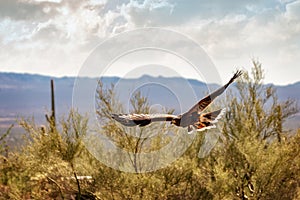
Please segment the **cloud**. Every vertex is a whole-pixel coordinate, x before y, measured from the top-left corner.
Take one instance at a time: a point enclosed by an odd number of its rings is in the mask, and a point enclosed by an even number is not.
[[[126,4],[126,8],[124,8],[130,17],[131,21],[135,24],[139,26],[149,25],[152,26],[176,26],[188,23],[191,21],[202,20],[221,20],[229,15],[245,15],[250,17],[264,11],[264,10],[271,9],[279,5],[276,1],[264,1],[260,0],[256,1],[240,0],[227,1],[217,0],[205,1],[207,0],[184,0],[186,1],[178,0],[169,0],[165,1],[155,0],[145,0],[143,1],[131,1],[130,3]]]
[[[38,2],[31,1],[9,0],[1,0],[0,3],[0,18],[9,18],[13,20],[18,20],[25,21],[29,20],[33,21],[42,20],[46,18],[48,18],[56,14],[57,14],[55,8],[58,4],[54,2]],[[52,9],[47,9],[47,8],[51,8]]]
[[[286,17],[292,20],[299,20],[300,18],[300,1],[296,1],[292,2],[288,4],[287,3],[286,10]]]
[[[114,4],[103,1],[85,1],[75,0],[71,2],[66,0],[58,1],[19,1],[15,0],[9,1],[0,1],[0,9],[9,9],[0,14],[0,50],[1,70],[8,71],[18,71],[37,72],[45,74],[69,74],[76,75],[77,70],[84,61],[90,51],[104,39],[114,33],[121,31],[126,27],[126,21],[119,12],[117,12],[118,3]],[[102,10],[115,6],[115,8],[106,12],[102,12]]]
[[[85,1],[79,0],[1,0],[0,5],[0,29],[1,61],[0,65],[2,70],[16,69],[31,70],[55,74],[66,74],[73,70],[75,64],[78,68],[90,52],[101,42],[109,37],[128,30],[132,30],[136,28],[153,26],[171,29],[188,35],[201,45],[217,65],[221,74],[230,74],[236,66],[245,66],[252,57],[259,58],[266,65],[271,77],[279,77],[276,70],[280,70],[283,65],[292,72],[300,53],[300,1],[288,0],[259,0],[255,1],[243,0],[224,1],[218,0],[184,0],[89,0]],[[295,72],[290,74],[291,79],[284,81],[299,80]]]
[[[195,18],[186,23],[176,27],[180,31],[192,36],[206,51],[211,57],[219,69],[221,74],[229,74],[235,67],[244,67],[248,70],[251,65],[249,62],[251,58],[257,58],[262,62],[268,72],[266,82],[272,82],[276,81],[282,83],[293,80],[293,82],[300,81],[295,73],[288,73],[291,71],[296,71],[300,73],[299,69],[294,68],[299,65],[295,62],[300,54],[300,22],[297,17],[300,12],[298,10],[299,1],[294,2],[281,4],[277,2],[261,7],[257,5],[253,7],[253,15],[249,15],[248,13],[230,12],[221,19],[216,19],[216,15],[206,18]],[[288,80],[282,77],[283,73],[291,78]]]
[[[38,2],[34,1],[22,2],[22,3],[15,1],[10,2],[10,1],[5,2],[6,7],[11,7],[10,11],[7,12],[5,16],[0,17],[0,25],[4,28],[0,30],[0,34],[4,36],[2,43],[14,42],[19,42],[24,40],[33,41],[39,40],[44,43],[51,42],[55,40],[59,43],[64,41],[80,45],[89,43],[90,38],[103,38],[109,36],[110,34],[122,31],[127,22],[120,12],[109,10],[106,13],[101,11],[109,8],[106,7],[112,7],[112,2],[108,3],[104,1],[85,1],[75,0],[71,2],[66,0],[62,0],[55,3],[46,1]],[[22,13],[27,16],[25,18],[19,14],[15,14],[15,10],[19,8],[23,9]],[[117,8],[118,4],[115,5]]]

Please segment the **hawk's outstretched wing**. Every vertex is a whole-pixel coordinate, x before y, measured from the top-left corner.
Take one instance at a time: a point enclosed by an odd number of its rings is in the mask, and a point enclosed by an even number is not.
[[[196,104],[188,111],[185,113],[183,114],[186,115],[190,115],[195,112],[199,114],[202,111],[217,97],[222,94],[231,83],[242,74],[242,71],[238,70],[230,80],[229,82],[220,88],[202,99]]]
[[[168,114],[112,114],[112,118],[124,125],[127,126],[137,126],[137,125],[141,126],[145,126],[151,123],[151,122],[164,121],[171,121],[174,119],[179,119],[180,117],[180,116]]]

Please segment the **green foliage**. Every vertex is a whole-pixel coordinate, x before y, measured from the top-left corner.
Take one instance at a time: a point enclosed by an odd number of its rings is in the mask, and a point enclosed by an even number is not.
[[[59,127],[53,128],[51,123],[48,123],[48,126],[37,127],[33,121],[22,119],[19,123],[26,131],[24,138],[25,143],[20,152],[14,153],[10,153],[6,160],[2,166],[1,173],[5,174],[6,180],[1,182],[5,187],[9,188],[5,197],[15,199],[31,198],[38,199],[44,199],[44,197],[53,198],[65,198],[69,199],[72,196],[80,196],[81,192],[76,173],[76,159],[80,157],[84,151],[82,140],[85,134],[86,130],[87,119],[83,117],[74,111],[71,111],[66,119],[62,119]]]
[[[117,158],[115,157],[110,159],[129,160],[130,162],[129,166],[123,165],[124,163],[120,162],[119,167],[121,168],[134,169],[133,171],[137,173],[141,172],[150,171],[154,168],[153,165],[159,165],[156,163],[161,163],[168,159],[166,155],[162,155],[161,157],[140,158],[139,154],[151,152],[158,150],[170,142],[171,138],[166,133],[170,130],[174,131],[175,134],[179,134],[180,131],[168,126],[164,123],[153,123],[146,127],[124,127],[111,118],[111,113],[121,113],[124,109],[121,103],[115,98],[114,92],[114,84],[109,88],[104,89],[103,85],[100,81],[97,94],[98,104],[97,115],[98,113],[98,118],[102,123],[102,127],[101,134],[106,136],[120,149],[126,150],[127,154]],[[130,100],[130,104],[132,108],[132,113],[149,113],[150,107],[147,97],[142,96],[141,92],[136,92]],[[170,109],[168,113],[173,112]]]
[[[118,101],[113,85],[106,87],[100,81],[97,93],[97,114],[101,124],[101,129],[97,132],[107,137],[118,147],[125,150],[129,154],[124,156],[117,156],[103,151],[104,146],[99,148],[99,153],[112,160],[118,161],[120,167],[133,169],[134,173],[127,173],[110,168],[97,160],[88,152],[84,145],[87,134],[88,119],[74,111],[70,111],[67,117],[62,119],[56,124],[50,121],[43,127],[37,126],[33,120],[22,120],[18,123],[26,130],[23,147],[17,152],[9,152],[5,147],[4,136],[0,138],[2,154],[0,158],[0,199],[300,199],[300,130],[291,133],[284,129],[284,122],[291,116],[298,111],[294,102],[290,100],[279,102],[276,96],[276,91],[270,86],[263,85],[263,71],[259,62],[253,62],[254,66],[251,74],[245,73],[242,79],[236,84],[237,90],[230,93],[223,107],[228,108],[223,123],[219,123],[222,132],[217,145],[206,158],[197,158],[199,149],[203,142],[205,134],[212,134],[219,130],[210,130],[203,132],[199,132],[185,153],[175,161],[170,164],[170,155],[179,151],[177,146],[173,146],[168,153],[146,160],[141,159],[139,154],[157,151],[170,143],[172,139],[166,132],[171,131],[178,137],[178,141],[186,142],[188,137],[184,130],[162,123],[154,123],[144,128],[138,127],[126,128],[111,119],[111,113],[123,113],[125,107]],[[150,111],[150,102],[138,91],[130,101],[132,112],[141,113],[146,113]],[[167,167],[152,171],[154,163],[169,163]],[[126,159],[130,160],[130,164],[124,167]],[[137,173],[150,171],[146,173]]]
[[[222,148],[218,149],[210,156],[212,161],[211,166],[214,177],[210,179],[209,187],[211,192],[219,199],[292,199],[295,195],[299,187],[299,160],[295,159],[298,155],[299,147],[293,145],[293,140],[300,136],[298,135],[292,138],[288,138],[288,133],[282,129],[284,121],[297,112],[297,107],[293,101],[289,100],[282,102],[278,102],[274,89],[270,86],[263,86],[263,73],[261,66],[258,62],[253,62],[252,77],[245,73],[243,79],[237,83],[238,94],[229,96],[230,101],[229,105],[230,109],[227,113],[224,121],[223,132],[227,139],[223,143]],[[293,156],[289,156],[291,152]]]
[[[8,150],[8,146],[6,142],[6,139],[10,133],[12,128],[13,128],[14,125],[12,124],[6,131],[6,132],[0,135],[0,154],[7,154]]]

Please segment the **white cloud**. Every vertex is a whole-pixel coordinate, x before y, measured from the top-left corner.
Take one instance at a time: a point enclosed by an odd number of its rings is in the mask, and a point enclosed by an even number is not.
[[[279,6],[275,4],[267,9],[258,9],[257,14],[251,16],[236,14],[228,14],[223,19],[217,20],[213,18],[199,21],[196,19],[191,22],[184,25],[184,28],[178,27],[178,30],[181,30],[195,38],[204,48],[212,58],[218,67],[221,74],[229,74],[235,67],[244,67],[248,70],[251,65],[250,58],[258,58],[263,64],[267,71],[266,82],[276,82],[281,84],[298,81],[300,76],[296,75],[300,72],[296,59],[300,54],[300,37],[299,20],[291,19],[290,15],[294,16],[300,12],[295,11],[299,3],[293,3]],[[279,8],[280,6],[285,8]]]
[[[59,4],[52,2],[48,1],[42,2],[27,1],[23,0],[24,1],[18,0],[1,0],[0,3],[0,18],[9,18],[13,20],[26,21],[38,21],[46,19],[57,14],[55,8],[60,5]],[[42,8],[48,8],[46,7],[53,8],[47,12]]]
[[[196,0],[95,0],[86,1],[76,0],[71,1],[65,0],[1,0],[0,5],[0,50],[1,70],[8,71],[28,71],[47,74],[60,75],[75,74],[86,57],[99,42],[118,33],[136,28],[153,26],[170,28],[183,33],[191,37],[204,48],[216,64],[221,74],[230,74],[237,67],[249,65],[250,59],[254,57],[262,61],[267,71],[267,82],[285,83],[299,81],[297,74],[297,59],[300,55],[300,1],[280,0],[260,0],[256,1],[240,0],[228,1],[214,0],[210,1]],[[282,78],[282,73],[287,73],[286,78]],[[283,71],[282,66],[289,70]]]
[[[286,9],[286,17],[291,20],[300,20],[300,1],[294,1],[294,2],[287,4]]]

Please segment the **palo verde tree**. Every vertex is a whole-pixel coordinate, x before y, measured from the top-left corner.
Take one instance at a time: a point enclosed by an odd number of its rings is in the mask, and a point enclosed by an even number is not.
[[[202,179],[201,169],[197,169],[197,159],[193,159],[198,155],[182,155],[177,161],[170,162],[168,157],[163,155],[158,155],[158,157],[154,157],[147,163],[140,159],[139,153],[143,153],[154,152],[162,148],[170,143],[172,135],[165,134],[167,130],[172,130],[174,135],[178,133],[180,142],[186,142],[183,137],[187,137],[186,130],[160,123],[153,123],[145,127],[124,127],[110,117],[112,113],[124,113],[124,107],[118,100],[114,89],[114,85],[107,86],[100,82],[97,93],[98,106],[97,111],[99,121],[102,123],[100,133],[108,137],[114,144],[128,152],[128,157],[132,167],[136,173],[129,173],[117,171],[113,169],[109,170],[102,168],[105,173],[99,174],[99,185],[104,185],[100,183],[105,183],[106,190],[101,194],[110,199],[169,199],[181,199],[185,198],[192,199],[211,199],[212,195],[207,190],[204,186],[205,180]],[[137,113],[150,113],[150,103],[147,98],[140,92],[135,92],[130,100],[131,110],[128,112]],[[158,162],[169,162],[169,164],[163,168],[156,169],[154,165]],[[114,154],[113,160],[118,162],[122,167],[124,158],[118,156],[118,154]],[[176,145],[168,151],[169,154],[176,153]],[[145,173],[138,173],[147,171],[147,169],[155,169],[154,171]],[[168,113],[174,112],[169,109]],[[186,151],[189,153],[195,151]],[[113,178],[113,182],[109,180]]]
[[[299,136],[292,138],[288,138],[288,134],[284,129],[284,122],[299,110],[293,100],[286,100],[279,103],[274,87],[263,85],[264,74],[259,62],[253,61],[253,66],[251,74],[245,72],[243,77],[237,84],[237,91],[232,92],[228,97],[229,101],[225,102],[228,104],[229,110],[226,114],[222,134],[227,138],[222,143],[221,147],[214,151],[206,161],[207,167],[211,167],[212,171],[209,181],[208,188],[214,195],[216,199],[293,199],[297,193],[299,186],[300,169],[299,164],[299,154],[300,148],[292,140],[298,140]]]
[[[97,92],[97,114],[102,126],[100,132],[110,139],[118,148],[126,150],[128,153],[125,157],[129,158],[130,164],[129,168],[133,168],[135,173],[138,173],[144,171],[151,171],[152,165],[150,164],[156,161],[150,160],[147,162],[139,157],[140,153],[147,153],[159,149],[169,142],[170,138],[168,135],[164,134],[169,128],[165,123],[155,123],[145,127],[124,127],[110,117],[112,113],[123,113],[124,107],[121,103],[115,96],[114,85],[106,86],[105,87],[100,80]],[[134,113],[150,113],[150,104],[147,97],[143,96],[139,90],[138,92],[134,93],[130,100],[131,112]],[[167,113],[172,113],[174,110],[168,110]],[[116,156],[110,159],[116,160]],[[122,156],[117,159],[122,160]],[[119,166],[122,166],[122,161]],[[152,158],[157,159],[159,158]]]
[[[76,112],[72,110],[66,118],[61,119],[60,123],[57,123],[54,128],[53,124],[49,123],[41,127],[35,124],[34,120],[22,119],[18,122],[26,132],[23,138],[23,145],[18,152],[12,152],[1,167],[1,178],[5,173],[5,180],[1,183],[7,186],[7,192],[3,194],[7,199],[26,199],[30,198],[39,199],[51,198],[68,199],[76,197],[80,200],[80,196],[87,196],[94,197],[86,190],[89,186],[79,181],[77,174],[85,175],[90,172],[82,170],[82,166],[77,161],[86,162],[89,155],[86,152],[82,140],[86,132],[87,119]],[[83,152],[85,155],[85,161],[80,160]]]

